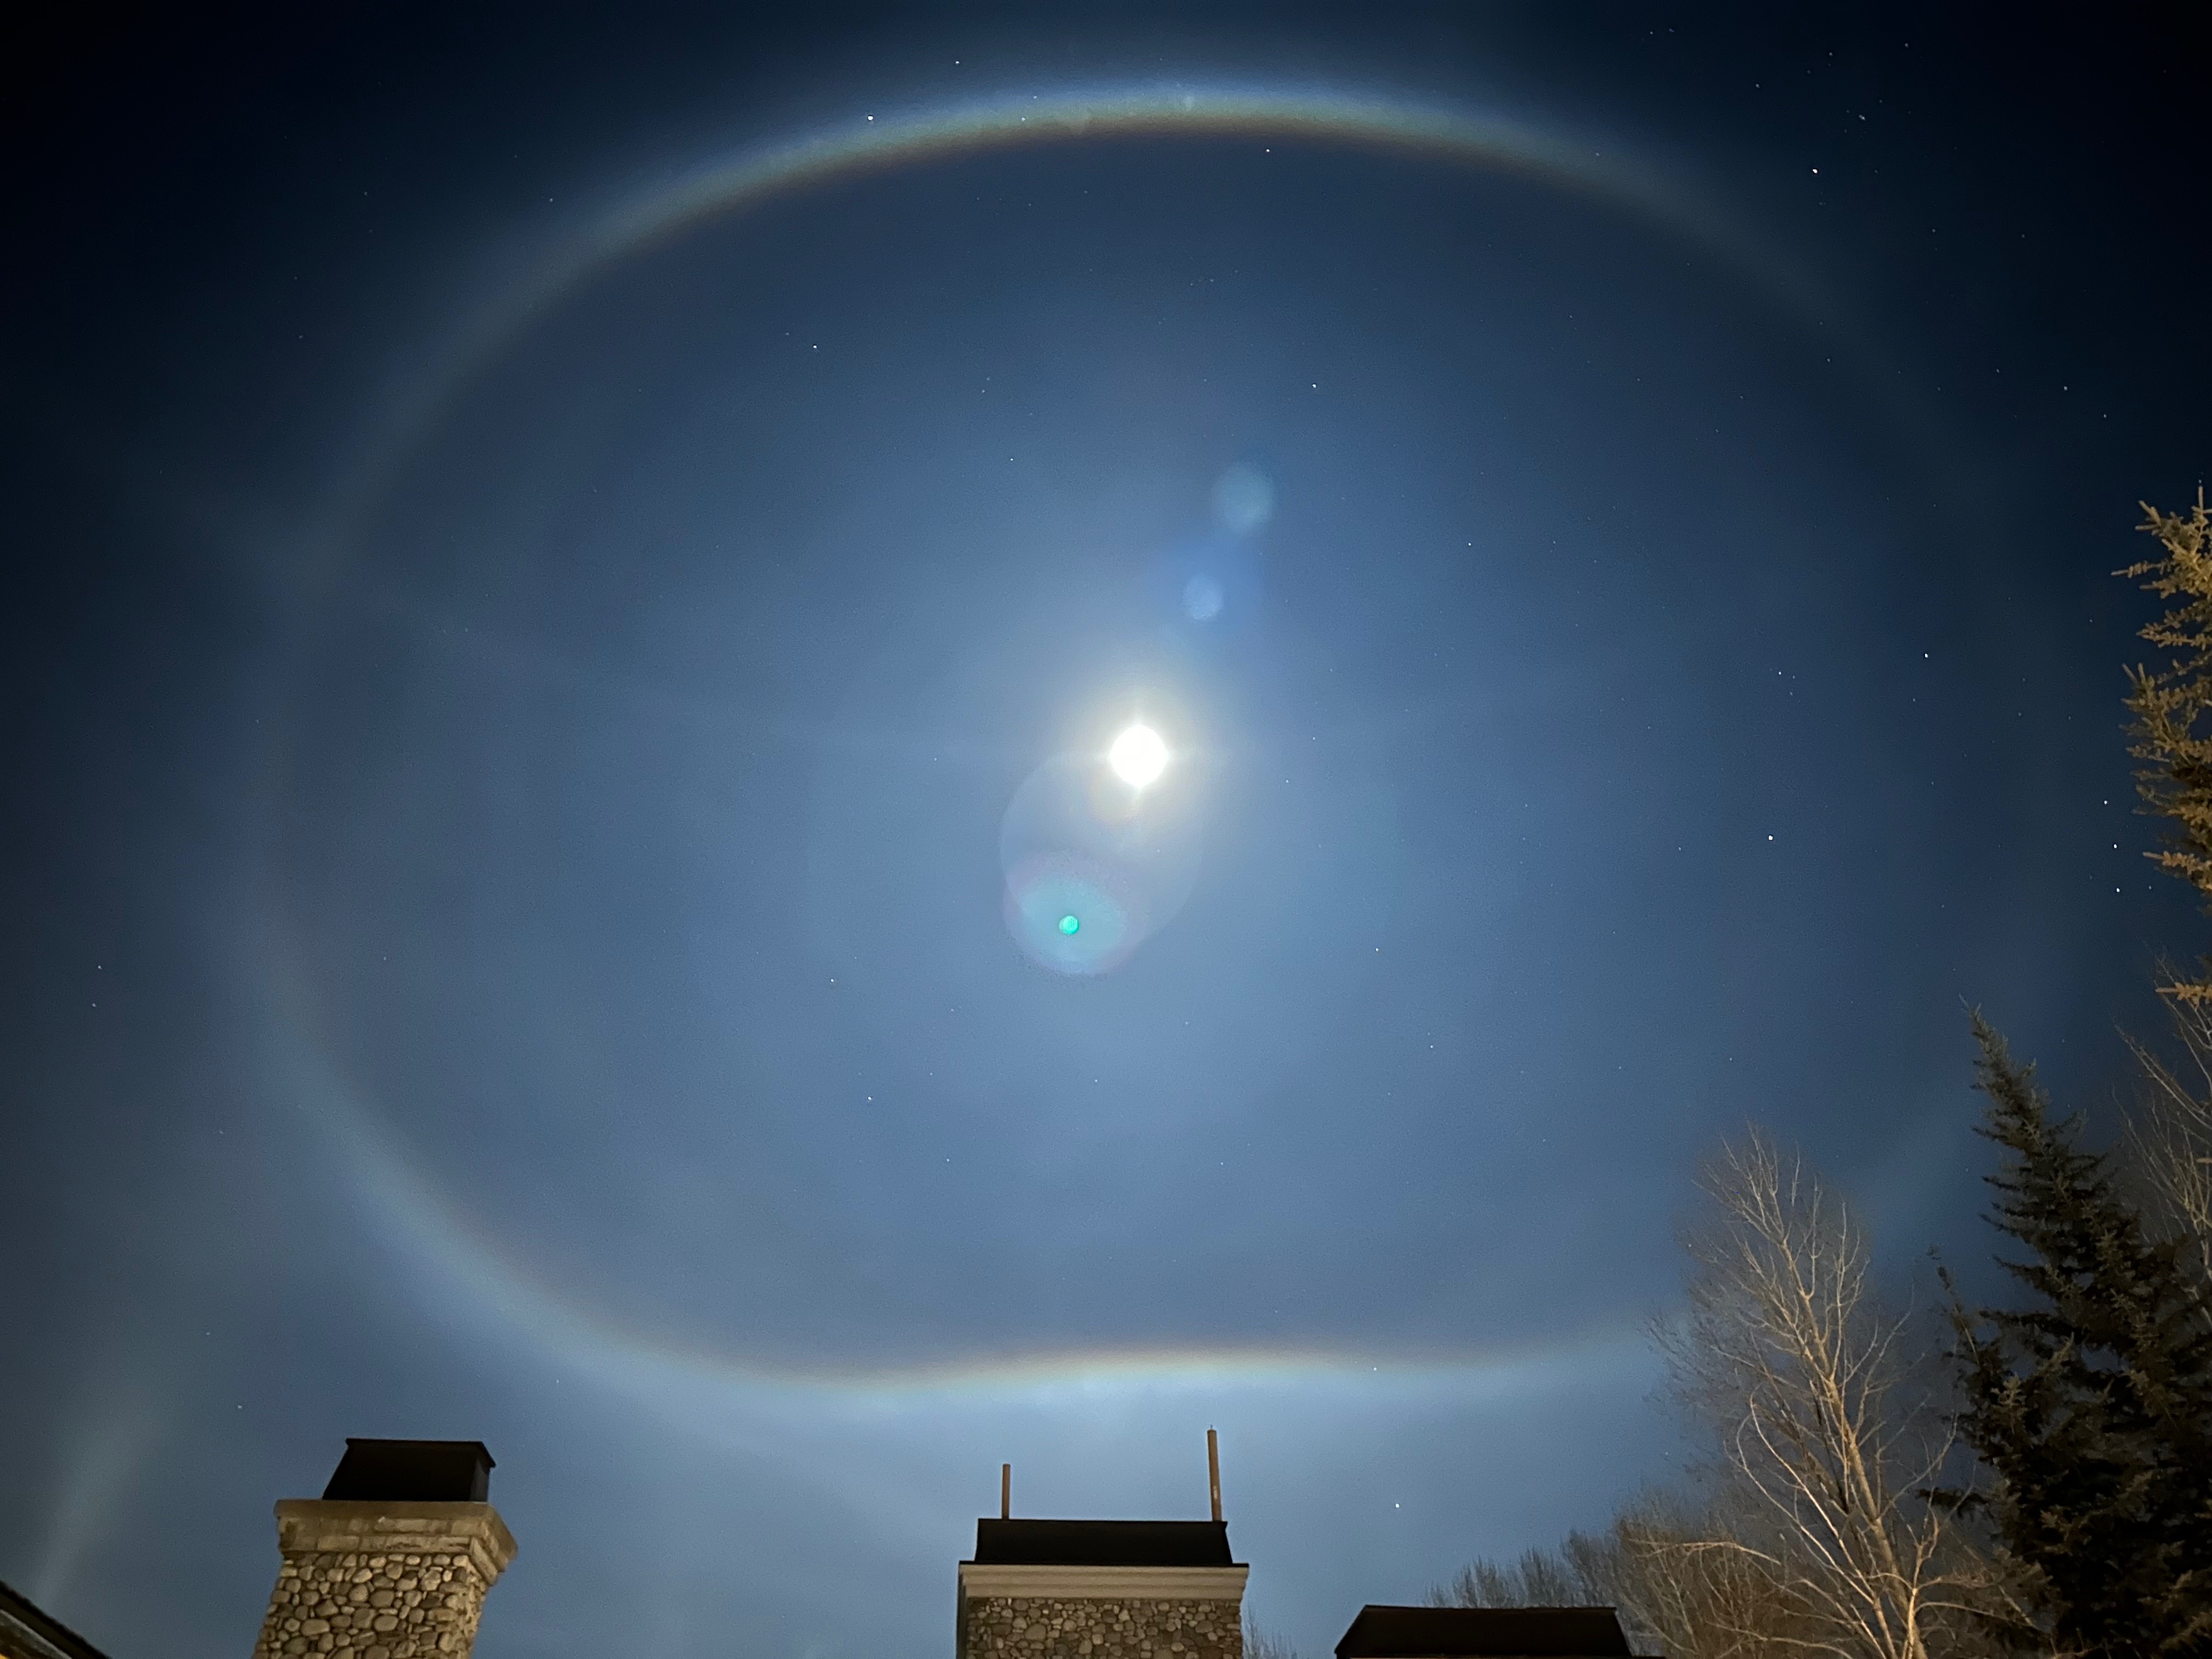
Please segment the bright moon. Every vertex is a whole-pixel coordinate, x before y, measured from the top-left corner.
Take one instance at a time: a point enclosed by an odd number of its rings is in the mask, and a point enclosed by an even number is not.
[[[1164,770],[1170,757],[1161,736],[1148,726],[1139,725],[1127,728],[1116,738],[1109,753],[1109,762],[1115,774],[1131,787],[1141,789],[1154,782]]]

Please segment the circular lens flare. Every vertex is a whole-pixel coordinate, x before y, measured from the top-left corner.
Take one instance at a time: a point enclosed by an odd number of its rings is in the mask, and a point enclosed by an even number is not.
[[[1182,787],[1132,788],[1095,751],[1057,756],[1038,767],[1017,791],[1000,823],[1000,856],[1006,879],[1004,917],[1015,941],[1031,961],[1056,973],[1085,976],[1114,970],[1176,914],[1193,890],[1202,843],[1200,790]]]
[[[1097,858],[1069,851],[1036,855],[1018,862],[1008,872],[1004,903],[1006,923],[1023,951],[1042,967],[1070,975],[1089,975],[1110,971],[1127,959],[1146,933],[1141,896],[1129,874]]]
[[[1117,736],[1109,753],[1109,763],[1116,775],[1133,788],[1142,789],[1157,781],[1164,770],[1170,757],[1167,747],[1158,733],[1148,726],[1135,724]]]

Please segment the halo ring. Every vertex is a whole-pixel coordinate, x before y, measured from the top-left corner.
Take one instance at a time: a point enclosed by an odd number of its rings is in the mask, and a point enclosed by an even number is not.
[[[1243,137],[1352,146],[1449,161],[1476,170],[1519,176],[1624,210],[1716,256],[1785,313],[1817,330],[1833,326],[1838,313],[1810,279],[1680,181],[1518,119],[1395,91],[1317,84],[1173,81],[1105,84],[920,104],[735,149],[620,191],[471,311],[389,393],[355,439],[352,457],[305,552],[307,577],[295,592],[295,654],[341,575],[357,536],[396,477],[458,397],[503,353],[601,275],[707,222],[789,194],[878,172],[1016,148],[1146,137]],[[1205,1387],[1288,1375],[1363,1377],[1377,1370],[1365,1355],[1280,1347],[1046,1352],[982,1357],[970,1363],[877,1369],[799,1368],[667,1341],[546,1282],[459,1211],[404,1152],[374,1103],[333,1061],[308,957],[286,912],[283,884],[265,865],[258,872],[258,934],[246,941],[253,971],[267,990],[271,1091],[307,1104],[384,1244],[435,1285],[457,1322],[492,1316],[513,1335],[622,1388],[691,1397],[702,1383],[763,1400],[799,1391],[901,1395],[1115,1377]],[[1569,1352],[1619,1343],[1621,1333],[1609,1325],[1516,1352],[1405,1358],[1380,1370],[1462,1374],[1539,1365]],[[275,813],[294,740],[294,708],[283,702],[264,730],[262,799]]]

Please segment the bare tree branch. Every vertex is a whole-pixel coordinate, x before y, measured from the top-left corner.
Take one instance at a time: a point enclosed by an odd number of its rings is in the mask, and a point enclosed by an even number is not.
[[[2187,1255],[2204,1317],[2212,1322],[2212,1005],[2200,999],[2172,999],[2168,1006],[2184,1060],[2175,1067],[2132,1036],[2128,1038],[2147,1085],[2127,1123],[2129,1164],[2148,1188],[2152,1212],[2167,1229],[2188,1240]]]
[[[1654,1539],[1650,1547],[1684,1562],[1729,1560],[1751,1591],[1786,1604],[1793,1616],[1758,1638],[1764,1647],[1850,1659],[1921,1659],[1956,1644],[1993,1592],[1993,1575],[1955,1519],[1925,1497],[1954,1453],[1952,1439],[1930,1395],[1912,1387],[1914,1346],[1907,1318],[1881,1314],[1870,1291],[1869,1244],[1853,1218],[1802,1164],[1757,1133],[1722,1150],[1700,1181],[1710,1212],[1682,1240],[1694,1264],[1686,1320],[1660,1331],[1678,1395],[1714,1432],[1720,1482],[1741,1512],[1741,1525],[1698,1536]]]

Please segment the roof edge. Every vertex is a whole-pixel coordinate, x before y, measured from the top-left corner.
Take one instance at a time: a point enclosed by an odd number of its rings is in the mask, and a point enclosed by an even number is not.
[[[63,1659],[107,1659],[100,1649],[6,1583],[0,1581],[0,1623],[17,1626],[33,1640]],[[45,1656],[26,1656],[26,1659],[45,1659]]]

